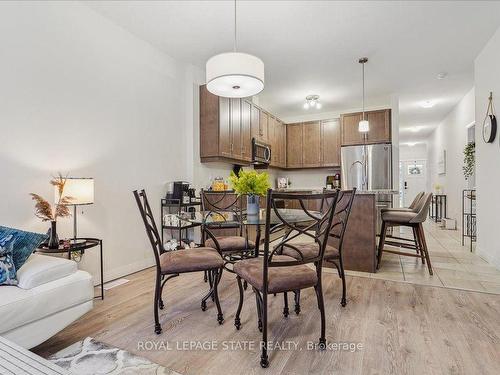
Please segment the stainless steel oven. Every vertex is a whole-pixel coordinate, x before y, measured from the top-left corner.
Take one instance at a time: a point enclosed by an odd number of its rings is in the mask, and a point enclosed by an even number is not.
[[[270,163],[271,159],[271,146],[262,142],[261,142],[254,138],[252,138],[252,163],[255,165],[266,165]]]

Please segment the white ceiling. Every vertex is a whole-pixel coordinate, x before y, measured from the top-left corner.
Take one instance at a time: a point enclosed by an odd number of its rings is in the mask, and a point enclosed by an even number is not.
[[[336,112],[361,107],[361,68],[357,61],[362,55],[370,58],[366,68],[367,107],[388,106],[391,95],[399,96],[401,137],[403,141],[425,137],[443,118],[473,85],[473,60],[500,24],[500,2],[463,1],[257,1],[238,0],[238,50],[259,56],[265,62],[266,76],[265,90],[259,95],[260,105],[284,119],[306,114],[302,105],[307,94],[319,94],[323,105],[321,112]],[[203,68],[206,61],[212,55],[233,49],[233,1],[102,1],[85,3],[90,7],[141,38],[151,43],[173,57]],[[418,104],[425,100],[432,100],[437,103],[432,109],[423,109]],[[436,78],[438,72],[447,72],[447,77],[441,81]],[[418,125],[421,130],[416,133],[407,130]]]

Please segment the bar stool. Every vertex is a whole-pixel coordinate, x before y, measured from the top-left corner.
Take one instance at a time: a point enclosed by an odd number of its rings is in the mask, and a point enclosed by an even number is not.
[[[377,270],[379,269],[381,262],[383,252],[391,253],[405,256],[420,257],[423,263],[426,263],[430,274],[433,275],[431,263],[425,238],[424,230],[422,224],[426,221],[428,213],[428,209],[432,199],[432,193],[427,193],[422,196],[416,205],[413,210],[398,211],[396,210],[387,210],[382,213],[382,225],[378,250]],[[414,240],[391,236],[386,236],[387,228],[396,226],[402,226],[411,227],[413,231]],[[385,244],[402,248],[413,249],[418,253],[410,253],[393,250],[384,249]],[[386,237],[390,239],[395,239],[400,241],[386,241]]]
[[[382,208],[381,212],[394,211],[413,211],[425,193],[424,191],[420,192],[416,195],[411,203],[408,207],[392,208]]]

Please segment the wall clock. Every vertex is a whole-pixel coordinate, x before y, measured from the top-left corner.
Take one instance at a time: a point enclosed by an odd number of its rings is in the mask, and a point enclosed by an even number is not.
[[[492,92],[490,92],[489,101],[487,112],[485,118],[483,122],[483,130],[482,128],[483,140],[487,143],[493,143],[495,139],[497,130],[497,123],[492,100]]]

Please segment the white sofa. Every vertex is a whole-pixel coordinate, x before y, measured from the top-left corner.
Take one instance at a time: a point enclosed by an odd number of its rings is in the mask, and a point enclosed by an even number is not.
[[[32,254],[21,268],[17,271],[18,286],[0,286],[0,335],[25,348],[29,349],[43,342],[92,309],[94,293],[92,277],[89,273],[79,270],[75,262],[67,259],[37,254]]]

